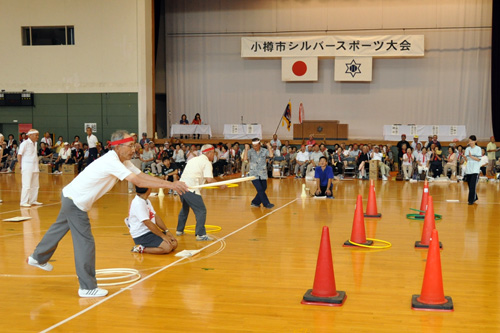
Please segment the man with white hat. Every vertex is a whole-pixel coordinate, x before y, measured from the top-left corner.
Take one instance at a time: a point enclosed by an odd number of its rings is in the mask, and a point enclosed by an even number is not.
[[[30,129],[27,134],[28,139],[21,143],[18,153],[18,159],[22,175],[22,189],[20,203],[20,207],[31,207],[31,205],[42,205],[42,203],[38,202],[39,178],[39,168],[37,152],[37,141],[39,137],[39,132],[35,129]]]
[[[199,189],[191,189],[180,195],[182,206],[178,216],[178,222],[175,235],[179,236],[183,235],[190,208],[193,210],[196,220],[195,236],[197,241],[210,241],[214,239],[207,235],[205,225],[207,210]],[[194,157],[188,161],[181,175],[180,181],[185,183],[188,187],[192,187],[204,184],[205,182],[210,183],[215,182],[213,175],[213,170],[212,163],[214,159],[215,149],[211,144],[206,144],[201,147],[201,155]],[[220,187],[225,189],[225,185]]]

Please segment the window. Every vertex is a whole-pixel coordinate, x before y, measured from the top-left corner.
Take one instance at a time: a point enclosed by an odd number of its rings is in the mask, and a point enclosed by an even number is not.
[[[22,45],[34,45],[32,46],[41,45],[75,45],[74,30],[74,26],[49,26],[47,27],[21,27],[22,31]]]

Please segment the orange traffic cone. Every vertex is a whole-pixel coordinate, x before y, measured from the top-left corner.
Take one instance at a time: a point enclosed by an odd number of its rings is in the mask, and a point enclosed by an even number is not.
[[[333,306],[342,306],[346,298],[346,293],[343,291],[337,291],[336,288],[334,273],[329,232],[329,227],[324,226],[322,230],[322,234],[316,269],[314,284],[312,289],[307,290],[303,297],[302,304]]]
[[[412,295],[412,309],[416,310],[439,311],[454,311],[453,304],[451,297],[444,295],[441,265],[439,246],[438,232],[435,228],[432,232],[432,237],[428,253],[427,258],[421,294],[419,295]]]
[[[363,213],[362,196],[358,194],[354,217],[352,230],[350,239],[345,242],[343,246],[356,246],[354,243],[365,245],[372,245],[374,241],[370,241],[366,239],[366,235],[365,228]]]
[[[421,203],[419,215],[424,216],[427,209],[428,202],[429,190],[428,182],[429,181],[425,180]]]
[[[376,218],[383,216],[377,212],[377,206],[375,192],[374,181],[370,179],[370,186],[368,200],[366,211],[366,212],[363,217],[367,217]]]
[[[425,218],[422,233],[421,240],[415,242],[415,248],[428,248],[430,243],[431,235],[432,237],[432,232],[435,228],[435,219],[432,196],[428,196],[428,207],[425,214]],[[440,242],[438,247],[442,248],[442,244]]]

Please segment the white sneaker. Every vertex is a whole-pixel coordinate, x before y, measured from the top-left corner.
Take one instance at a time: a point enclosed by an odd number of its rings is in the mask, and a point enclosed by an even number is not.
[[[7,171],[8,173],[12,173],[12,171],[9,167]]]
[[[96,288],[94,289],[89,290],[85,289],[79,289],[78,291],[78,295],[81,297],[91,298],[94,297],[102,297],[107,295],[108,293],[108,291],[104,289],[98,288]]]
[[[387,176],[383,175],[382,174],[382,179],[383,181],[387,181],[388,180]]]
[[[0,200],[0,204],[1,203],[4,201]]]
[[[197,237],[196,235],[196,240],[199,241],[211,241],[215,239],[207,235],[198,235]]]
[[[35,205],[39,206],[43,205],[43,203],[36,201],[31,203],[33,204],[31,205]]]
[[[180,236],[184,235],[184,232],[182,231],[176,231],[176,236]]]
[[[27,204],[21,204],[20,207],[24,207],[28,208],[32,206],[31,205],[26,203]]]
[[[53,266],[49,263],[41,264],[31,256],[29,256],[27,260],[27,262],[29,265],[37,267],[42,269],[46,271],[51,271],[53,270]]]

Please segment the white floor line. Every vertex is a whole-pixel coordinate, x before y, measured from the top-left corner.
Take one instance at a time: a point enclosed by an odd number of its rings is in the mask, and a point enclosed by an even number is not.
[[[119,290],[119,291],[104,298],[98,302],[79,312],[65,319],[42,331],[40,333],[48,332],[74,319],[96,307],[101,304],[119,295],[123,292],[130,289],[136,285],[142,282],[147,280],[153,276],[178,263],[189,258],[185,257],[177,260],[168,265],[167,265],[147,276],[137,281],[125,288]],[[220,238],[216,241],[211,243],[204,247],[199,250],[202,251],[224,240],[228,237],[254,224],[260,220],[274,213],[298,200],[298,197],[292,201],[280,207],[273,210],[261,217],[234,231],[225,236]]]
[[[58,202],[56,203],[44,204],[40,206],[25,207],[21,207],[18,209],[10,211],[0,212],[0,215],[19,211],[20,213],[21,209],[37,209],[49,206],[56,205],[60,204],[62,202]]]

